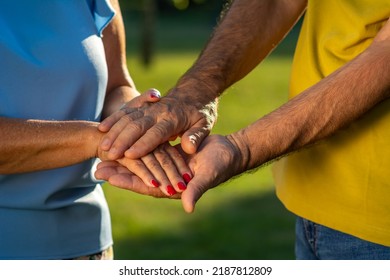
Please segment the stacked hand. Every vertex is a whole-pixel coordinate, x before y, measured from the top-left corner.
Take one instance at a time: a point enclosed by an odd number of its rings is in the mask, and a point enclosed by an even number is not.
[[[100,163],[96,172],[96,177],[110,182],[112,185],[139,193],[156,197],[164,197],[181,198],[185,211],[192,212],[196,202],[207,189],[214,187],[230,178],[232,174],[237,174],[237,163],[240,155],[234,145],[225,137],[217,135],[208,136],[216,117],[215,101],[202,107],[198,104],[188,104],[182,99],[169,96],[152,100],[141,96],[106,119],[101,124],[99,129],[107,134],[102,139],[101,150],[109,160]],[[171,147],[167,142],[178,136],[182,137],[181,145]],[[160,188],[154,188],[152,182],[154,176],[158,176]],[[166,185],[175,187],[175,192],[170,192]],[[182,183],[188,183],[187,187]]]
[[[99,128],[102,132],[107,133],[103,139],[101,145],[101,149],[107,152],[110,159],[115,160],[124,155],[129,158],[135,159],[143,156],[152,151],[158,146],[179,136],[181,137],[181,144],[184,151],[189,154],[193,154],[203,140],[209,133],[216,120],[216,100],[209,102],[204,102],[206,105],[188,99],[184,99],[185,94],[176,94],[173,90],[171,94],[160,99],[155,99],[151,102],[142,95],[120,110],[102,121]]]
[[[113,156],[112,152],[101,148],[98,149],[98,156],[102,161],[101,165],[110,173],[97,171],[95,176],[100,179],[107,179],[112,185],[121,186],[122,174],[129,172],[137,176],[133,178],[133,183],[137,188],[146,187],[146,189],[156,196],[167,196],[171,197],[181,192],[186,189],[186,183],[191,177],[191,173],[184,160],[176,149],[170,146],[169,143],[163,143],[149,153],[138,158],[132,159],[125,157],[123,152],[117,153]],[[121,109],[108,118],[108,121],[119,120],[107,134],[105,138],[103,135],[102,145],[104,148],[104,141],[109,137],[116,134],[117,130],[125,120],[131,121],[131,117],[138,112],[141,112],[141,108],[149,108],[155,102],[160,100],[160,93],[156,90],[152,89],[133,99],[122,107]],[[119,138],[126,136],[128,132],[131,134],[131,130],[125,125],[119,134]],[[107,174],[112,175],[115,169],[115,175],[108,178]],[[125,141],[124,144],[129,146],[129,142]],[[105,122],[101,127],[105,127]]]
[[[241,155],[232,142],[226,137],[219,135],[210,135],[201,144],[197,152],[192,155],[185,154],[179,146],[175,146],[175,150],[180,151],[194,176],[189,182],[185,191],[180,195],[173,196],[173,198],[181,198],[184,210],[189,213],[193,212],[195,205],[198,200],[207,190],[216,186],[224,182],[233,176],[239,173],[239,164],[241,160]],[[154,189],[142,185],[140,179],[128,169],[124,167],[129,159],[125,159],[121,161],[104,162],[98,165],[98,169],[96,173],[99,178],[109,181],[113,185],[139,193],[156,197],[165,197],[162,193]]]

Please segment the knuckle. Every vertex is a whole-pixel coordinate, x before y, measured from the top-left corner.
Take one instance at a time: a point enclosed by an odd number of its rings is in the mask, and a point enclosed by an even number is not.
[[[150,128],[153,124],[154,122],[150,117],[146,116],[145,116],[141,118],[139,118],[129,123],[132,129],[135,129],[139,131],[144,131],[144,132]]]
[[[144,163],[140,160],[132,160],[132,167],[135,168],[139,169],[144,167]]]
[[[170,158],[166,156],[165,156],[160,159],[159,160],[161,166],[165,168],[170,167],[174,166],[173,165],[173,164]]]
[[[172,161],[169,155],[164,151],[157,149],[154,153],[158,161],[163,168],[169,167],[173,165]]]
[[[147,157],[142,159],[143,164],[149,169],[152,170],[157,170],[161,169],[160,167],[160,163],[154,159],[148,158]]]
[[[162,120],[154,126],[154,132],[156,135],[157,136],[165,135],[166,137],[170,137],[171,135],[175,130],[175,126],[171,120],[163,119],[165,120]]]

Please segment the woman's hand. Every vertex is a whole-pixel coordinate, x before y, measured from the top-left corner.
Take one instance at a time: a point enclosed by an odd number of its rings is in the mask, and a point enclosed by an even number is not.
[[[104,161],[99,164],[95,174],[96,178],[106,180],[111,184],[118,187],[131,190],[141,194],[145,194],[160,197],[174,197],[182,192],[186,189],[186,183],[188,183],[191,177],[191,172],[189,168],[180,153],[168,143],[161,145],[151,153],[139,159],[134,159],[122,158],[115,161]],[[158,191],[150,189],[158,189]]]

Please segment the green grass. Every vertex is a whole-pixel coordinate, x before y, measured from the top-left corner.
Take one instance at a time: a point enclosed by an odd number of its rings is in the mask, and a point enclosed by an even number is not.
[[[207,192],[198,203],[194,214],[184,214],[180,201],[147,197],[105,185],[105,193],[111,209],[113,227],[115,258],[122,259],[294,259],[294,217],[281,204],[275,196],[270,167],[266,166],[254,172],[248,173]],[[163,93],[167,92],[188,67],[192,64],[211,31],[210,24],[193,18],[189,21],[178,23],[171,19],[159,23],[156,44],[158,48],[151,67],[147,69],[141,64],[135,47],[137,24],[128,24],[128,43],[130,51],[128,59],[131,74],[141,92],[151,87],[157,88]],[[212,133],[227,134],[242,128],[276,108],[287,99],[288,84],[291,61],[291,47],[285,44],[276,55],[270,57],[249,75],[226,91],[221,99],[218,122]]]

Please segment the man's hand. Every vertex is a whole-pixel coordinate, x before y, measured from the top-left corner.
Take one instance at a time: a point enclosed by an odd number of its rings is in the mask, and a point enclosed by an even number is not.
[[[187,189],[183,192],[181,197],[184,210],[188,213],[192,213],[195,209],[195,205],[200,198],[206,191],[219,185],[236,175],[242,172],[242,158],[241,153],[233,141],[230,140],[231,138],[219,135],[209,135],[202,143],[198,150],[198,152],[192,155],[188,155],[187,162],[193,174],[193,177],[187,186]]]
[[[121,105],[121,107],[118,106],[113,113],[103,120],[104,124],[100,123],[98,129],[103,135],[97,147],[96,156],[103,160],[103,161],[113,159],[108,154],[108,150],[104,148],[105,146],[103,142],[106,132],[108,132],[110,127],[113,125],[125,115],[127,111],[133,110],[137,110],[139,108],[143,106],[149,106],[149,104],[160,101],[161,97],[160,93],[157,89],[151,88],[142,94],[132,98],[131,100]]]
[[[100,146],[101,150],[106,151],[109,159],[115,160],[124,156],[134,159],[142,157],[153,150],[159,145],[180,136],[183,150],[187,153],[191,154],[195,152],[202,141],[209,133],[216,120],[216,101],[200,103],[183,94],[173,94],[162,98],[159,102],[151,104],[147,102],[140,106],[134,107],[124,107],[120,111],[105,119],[99,126],[100,131],[108,133],[103,138]]]

